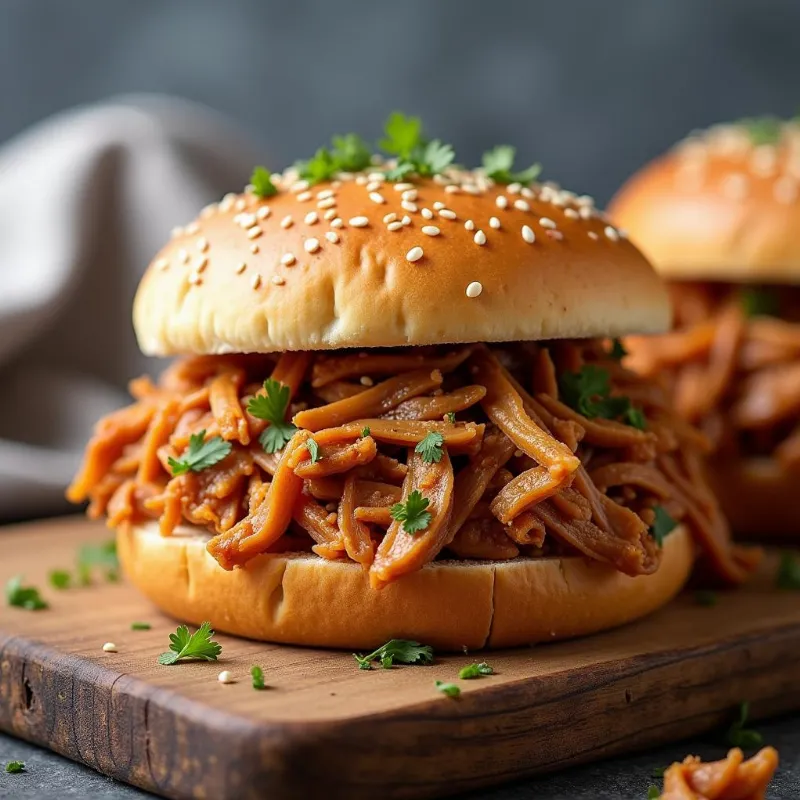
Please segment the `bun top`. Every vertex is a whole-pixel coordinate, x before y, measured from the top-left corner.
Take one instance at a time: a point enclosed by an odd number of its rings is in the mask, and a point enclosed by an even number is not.
[[[152,355],[259,352],[608,336],[663,331],[670,323],[666,291],[648,262],[594,207],[591,198],[562,190],[554,184],[496,182],[485,173],[447,167],[426,178],[413,173],[393,182],[386,174],[397,162],[374,162],[362,172],[335,173],[312,185],[294,170],[271,176],[263,170],[253,174],[256,185],[206,208],[196,221],[178,230],[144,275],[134,305],[134,323],[142,351]]]
[[[680,280],[713,280],[739,282],[800,283],[800,121],[784,122],[770,117],[717,126],[691,135],[671,151],[643,168],[624,185],[610,205],[609,215],[624,228],[665,277]]]

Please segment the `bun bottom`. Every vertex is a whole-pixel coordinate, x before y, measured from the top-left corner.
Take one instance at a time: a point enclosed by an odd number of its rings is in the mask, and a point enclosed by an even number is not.
[[[261,555],[234,571],[224,571],[206,551],[207,533],[187,527],[170,537],[160,537],[156,523],[121,528],[117,535],[119,560],[129,580],[164,612],[176,618],[197,625],[208,619],[215,630],[256,640],[314,646],[371,650],[393,638],[413,639],[443,650],[507,647],[578,636],[614,627],[655,611],[680,591],[691,571],[695,555],[693,542],[683,526],[666,537],[661,568],[654,575],[629,577],[602,563],[582,558],[522,558],[504,562],[438,561],[377,591],[370,588],[367,575],[359,565],[344,561],[331,561],[306,553]]]
[[[712,462],[708,470],[708,477],[720,503],[723,512],[730,522],[733,532],[737,537],[764,541],[789,540],[800,541],[800,503],[797,498],[800,493],[800,474],[786,472],[775,460],[763,458]]]

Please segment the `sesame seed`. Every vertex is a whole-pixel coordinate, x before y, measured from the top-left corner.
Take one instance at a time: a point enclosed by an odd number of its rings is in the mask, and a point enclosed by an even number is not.
[[[107,642],[103,644],[102,649],[105,652],[115,653],[119,651],[116,644],[112,642]]]
[[[318,200],[324,200],[329,199],[333,197],[335,193],[332,189],[326,189],[318,192],[316,196]]]
[[[199,224],[197,222],[193,222],[186,226],[185,231],[188,235],[193,235],[199,232],[200,228]]]
[[[297,200],[300,202],[306,202],[312,200],[312,193],[308,190],[297,195]]]
[[[441,201],[435,201],[433,205],[434,210],[438,211],[446,207],[445,205],[446,204]]]
[[[326,239],[330,242],[334,244],[338,243],[340,239],[339,235],[334,231],[329,231],[325,233]]]
[[[380,183],[385,182],[385,174],[382,172],[374,171],[370,173],[367,176],[370,181],[376,181]]]
[[[481,283],[477,281],[472,281],[466,288],[466,296],[469,298],[477,298],[483,292],[483,287]]]
[[[309,253],[313,253],[317,252],[320,248],[320,241],[316,238],[313,237],[308,239],[304,243],[304,249]]]
[[[530,211],[530,205],[525,200],[521,199],[516,199],[513,204],[516,209],[523,211]]]
[[[364,227],[368,226],[369,222],[368,217],[364,216],[356,216],[349,219],[349,224],[354,227]]]
[[[384,224],[388,224],[395,221],[397,218],[397,213],[392,212],[385,215],[382,220]]]
[[[360,384],[364,386],[370,387],[374,385],[374,382],[372,378],[368,376],[361,376],[359,380]]]
[[[319,217],[316,211],[312,211],[307,213],[304,218],[304,222],[309,225],[315,224],[319,221]]]
[[[316,204],[319,209],[328,209],[333,208],[336,204],[336,199],[330,196],[329,198],[321,200]]]
[[[419,260],[423,257],[424,253],[422,247],[417,246],[410,249],[406,255],[406,259],[410,262],[415,262]]]
[[[508,202],[507,198],[503,195],[498,195],[495,202],[498,208],[504,209],[508,207]]]
[[[599,239],[599,237],[597,233],[593,231],[588,231],[588,236],[595,241]]]
[[[246,207],[246,201],[242,198],[238,198],[234,204],[234,209],[237,211],[243,211]],[[187,229],[188,232],[194,232]]]
[[[254,226],[247,231],[247,236],[249,239],[253,239],[257,238],[261,236],[263,232],[261,228],[257,226]]]
[[[266,219],[271,215],[271,210],[269,206],[262,206],[257,209],[256,216],[260,221]]]
[[[307,180],[297,180],[291,187],[291,191],[294,193],[302,192],[308,189],[310,185]]]
[[[465,221],[464,226],[467,231],[471,231],[474,230],[475,226],[474,221],[470,219],[469,219]]]
[[[337,212],[335,208],[331,208],[326,210],[323,216],[323,218],[327,221],[333,220],[337,216]]]
[[[534,232],[531,227],[527,225],[523,225],[521,229],[522,236],[525,241],[530,244],[534,243],[536,238]]]
[[[291,215],[287,215],[280,221],[280,226],[284,229],[290,228],[293,224],[293,220]]]
[[[414,188],[414,184],[406,182],[395,183],[394,186],[395,191],[402,192]]]
[[[172,238],[176,238],[184,235],[184,228],[179,226],[172,228],[171,234]]]
[[[444,191],[449,194],[453,194],[460,193],[461,189],[459,186],[452,184],[444,186]]]
[[[168,268],[170,263],[168,259],[164,258],[160,258],[155,262],[155,266],[158,270],[162,271],[166,271]]]
[[[402,221],[395,221],[387,224],[387,230],[392,231],[396,231],[402,229],[404,226]]]
[[[569,218],[574,219],[579,219],[579,212],[572,208],[566,208],[564,211],[564,215]]]
[[[283,277],[278,275],[274,275],[273,277],[272,275],[271,281],[274,285],[281,286],[279,285],[284,285],[286,281]]]
[[[234,219],[235,222],[245,229],[249,228],[253,226],[257,223],[257,217],[255,214],[247,213],[240,213],[235,216]]]
[[[365,185],[369,182],[368,181],[367,177],[363,175],[358,175],[355,177],[355,181],[357,185]]]
[[[423,217],[424,218],[429,220],[433,218],[433,213],[429,208],[425,207],[423,207],[420,212]]]
[[[189,252],[185,249],[180,249],[178,253],[178,258],[181,263],[186,264],[190,261],[190,256]]]
[[[411,224],[411,219],[408,215],[404,215],[402,219],[402,225],[407,226]]]
[[[252,277],[250,282],[252,289],[257,290],[261,285],[262,278],[260,274],[256,274]]]
[[[796,180],[788,176],[784,176],[777,180],[773,187],[773,194],[777,202],[788,205],[796,201],[800,193],[800,188]]]
[[[292,266],[296,261],[294,254],[287,252],[281,258],[281,263],[285,266]]]
[[[260,248],[258,247],[260,246],[256,243],[252,243],[250,247],[250,251],[254,254],[260,253],[259,252]]]
[[[384,197],[380,193],[376,191],[372,191],[369,195],[369,199],[373,202],[377,204],[383,204],[386,202]]]
[[[620,237],[616,229],[609,225],[604,228],[604,233],[607,238],[612,241],[618,241]]]
[[[401,200],[412,202],[416,200],[418,196],[418,191],[415,189],[410,189],[403,192],[401,196]]]
[[[451,210],[446,208],[442,208],[442,209],[438,211],[440,217],[450,220],[454,220],[458,217],[455,212]]]
[[[501,229],[501,222],[497,217],[493,216],[489,220],[489,224],[491,228],[496,229]]]
[[[245,262],[240,262],[237,266],[235,270],[235,274],[241,274],[245,271],[246,267],[247,266]]]
[[[203,272],[206,268],[208,264],[208,257],[200,257],[196,263],[195,270],[198,274]]]
[[[589,219],[593,217],[595,213],[593,207],[586,205],[580,206],[580,208],[578,213],[581,219]]]
[[[535,193],[528,187],[522,187],[521,192],[522,196],[528,199],[532,199],[535,197]]]
[[[515,182],[507,185],[507,191],[511,194],[518,194],[522,188],[520,182]]]
[[[539,218],[539,224],[543,227],[549,229],[554,229],[557,227],[555,222],[551,219],[546,217]]]
[[[545,232],[547,236],[551,238],[559,241],[563,240],[563,232],[556,230],[546,230]]]
[[[380,188],[381,188],[381,182],[375,180],[371,180],[365,187],[368,192],[373,192]]]
[[[335,217],[330,222],[331,229],[332,228],[334,228],[338,229],[343,227],[343,222],[341,218]]]
[[[229,684],[234,682],[233,679],[232,674],[229,670],[225,670],[220,672],[218,676],[218,681],[223,684]]]
[[[477,244],[482,246],[482,245],[486,244],[487,239],[485,234],[480,228],[474,233],[473,241]]]
[[[409,212],[413,213],[417,212],[418,208],[416,204],[412,202],[408,201],[401,201],[401,207],[405,210]]]
[[[421,228],[422,233],[429,236],[438,236],[440,233],[440,229],[436,226],[428,225]]]

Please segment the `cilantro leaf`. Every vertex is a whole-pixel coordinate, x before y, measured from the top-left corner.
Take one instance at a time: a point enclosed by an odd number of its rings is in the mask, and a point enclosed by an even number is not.
[[[250,182],[253,187],[253,194],[261,198],[265,198],[277,194],[278,190],[272,181],[270,172],[264,166],[256,166],[250,178]]]
[[[56,569],[49,572],[48,577],[49,582],[52,587],[59,590],[64,590],[70,588],[72,579],[71,574],[64,570],[60,570]]]
[[[405,503],[400,502],[390,507],[390,513],[393,519],[402,522],[402,527],[408,534],[414,534],[427,528],[431,521],[432,517],[431,513],[426,510],[429,505],[429,499],[424,497],[419,490],[412,490]]]
[[[6,599],[8,605],[34,611],[46,609],[50,606],[41,596],[38,589],[34,587],[22,585],[23,576],[18,575],[9,579],[6,585]]]
[[[427,665],[433,663],[433,649],[429,646],[421,645],[419,642],[399,639],[392,639],[365,657],[354,653],[353,655],[358,664],[360,669],[369,670],[373,661],[380,661],[382,668],[390,668],[394,663],[410,665]]]
[[[362,438],[366,438],[370,436],[371,434],[371,429],[367,426],[365,426],[361,431],[361,436]]]
[[[705,607],[712,607],[717,605],[718,601],[718,597],[715,592],[706,590],[698,590],[695,594],[695,602],[699,605]]]
[[[520,172],[513,172],[513,164],[516,152],[515,148],[509,145],[500,145],[483,154],[482,164],[487,176],[496,182],[505,184],[516,183],[530,183],[538,177],[541,171],[541,165],[537,163]]]
[[[297,429],[292,423],[286,421],[285,417],[289,402],[290,394],[290,388],[275,379],[271,378],[264,382],[265,394],[259,394],[252,397],[249,402],[247,408],[248,413],[254,417],[268,421],[270,425],[261,433],[259,440],[266,453],[273,453],[283,448],[288,442]]]
[[[647,793],[647,800],[657,800],[661,797],[661,793],[656,785],[649,785]]]
[[[800,562],[790,552],[783,552],[781,557],[776,580],[777,587],[782,590],[800,590]]]
[[[211,639],[215,635],[208,621],[202,623],[198,630],[190,634],[187,625],[180,625],[174,634],[170,634],[170,651],[161,654],[158,659],[158,663],[164,665],[172,665],[181,660],[195,660],[216,661],[221,651],[221,645]]]
[[[609,357],[617,361],[620,361],[629,354],[628,352],[622,343],[620,339],[616,338],[612,340],[612,346],[609,352]]]
[[[752,749],[760,746],[763,741],[762,735],[757,731],[753,729],[749,729],[745,727],[749,716],[749,702],[745,701],[739,705],[739,715],[737,720],[732,723],[727,732],[726,739],[729,744],[734,747],[739,747],[743,749]]]
[[[445,414],[445,421],[452,425],[456,425],[456,416],[455,412],[451,411]]]
[[[464,667],[459,672],[458,678],[462,679],[472,679],[494,674],[493,668],[485,662],[478,663],[474,663]]]
[[[78,579],[81,585],[87,586],[91,584],[92,571],[96,568],[105,570],[107,579],[111,581],[116,580],[120,566],[117,554],[116,540],[112,538],[99,544],[84,544],[79,548],[77,558],[77,565]]]
[[[198,433],[191,435],[188,447],[181,459],[168,458],[168,463],[174,477],[193,471],[199,472],[214,465],[225,458],[231,451],[232,447],[231,443],[224,440],[218,435],[205,442],[206,430],[202,430]]]
[[[750,287],[745,289],[740,290],[740,302],[743,312],[747,318],[751,318],[761,316],[778,316],[780,308],[779,297],[775,290],[769,288],[759,287]]]
[[[423,142],[422,135],[422,123],[419,117],[407,116],[401,112],[397,111],[391,113],[384,126],[385,137],[379,142],[379,146],[387,153],[406,159],[410,157],[411,153],[421,146]]]
[[[262,690],[266,688],[264,678],[264,673],[262,668],[257,665],[252,665],[250,672],[252,680],[252,687],[257,690]]]
[[[134,621],[136,622],[131,623],[131,630],[137,631],[148,630],[152,627],[150,623],[144,622],[140,622]]]
[[[444,442],[444,437],[439,431],[429,431],[426,435],[415,447],[415,452],[421,454],[423,460],[427,463],[437,463],[441,461],[443,454],[442,446]]]
[[[566,372],[562,374],[559,383],[564,402],[579,413],[588,418],[621,419],[627,424],[640,429],[645,429],[646,419],[641,409],[634,407],[627,396],[610,396],[610,378],[608,370],[591,364],[586,364],[577,372]]]
[[[746,131],[750,138],[752,144],[756,146],[772,144],[776,144],[781,140],[782,132],[782,122],[779,118],[769,115],[765,115],[760,117],[746,118],[739,121],[739,124],[745,127]]]
[[[314,184],[328,180],[332,177],[339,171],[337,163],[332,154],[328,149],[323,147],[318,149],[312,158],[306,161],[299,162],[295,165],[301,177],[310,183]]]
[[[13,774],[20,773],[25,771],[25,763],[21,761],[16,760],[12,760],[6,764],[5,769],[6,773]]]
[[[665,537],[676,528],[678,523],[668,514],[662,506],[658,505],[653,507],[655,517],[653,523],[650,528],[650,533],[659,547],[663,547]]]
[[[460,696],[461,691],[459,686],[453,683],[436,680],[435,685],[438,690],[449,697],[456,697]]]
[[[408,161],[398,162],[397,166],[387,172],[386,175],[387,180],[392,181],[401,181],[409,175],[415,173],[417,169],[416,164]]]
[[[422,176],[429,176],[441,173],[452,163],[455,157],[455,152],[451,145],[443,143],[437,139],[427,143],[421,155],[416,161],[418,173]]]
[[[320,458],[319,451],[319,445],[313,438],[309,438],[306,442],[306,446],[309,452],[311,459],[311,463],[313,464],[318,462]]]
[[[342,135],[336,135],[332,137],[332,156],[337,166],[337,171],[352,172],[358,172],[364,170],[371,164],[372,152],[366,142],[360,137],[353,133]]]

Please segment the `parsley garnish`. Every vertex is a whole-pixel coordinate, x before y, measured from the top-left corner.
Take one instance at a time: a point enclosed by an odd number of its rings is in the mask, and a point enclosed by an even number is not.
[[[264,673],[262,668],[257,665],[252,665],[250,672],[252,680],[252,685],[254,689],[259,690],[265,689]]]
[[[663,547],[664,538],[677,527],[677,522],[673,519],[670,516],[662,506],[657,505],[653,507],[655,518],[649,530],[651,535],[659,547]]]
[[[13,774],[20,773],[25,771],[25,763],[21,761],[16,760],[12,760],[7,763],[5,769],[6,773]]]
[[[443,453],[442,446],[444,442],[444,437],[439,431],[429,431],[426,435],[415,447],[415,452],[421,454],[423,460],[427,463],[437,463],[441,461]]]
[[[629,354],[628,352],[622,343],[620,339],[616,338],[612,340],[612,346],[609,352],[609,357],[615,360],[620,361]]]
[[[407,117],[399,112],[392,112],[385,125],[385,138],[381,140],[380,145],[386,152],[398,157],[398,165],[387,173],[387,180],[399,180],[411,174],[427,177],[443,172],[455,159],[453,147],[438,140],[426,141],[423,136],[421,120],[417,117]]]
[[[430,501],[417,490],[412,490],[405,503],[400,502],[390,507],[390,513],[393,519],[402,522],[402,527],[408,534],[414,534],[427,528],[433,516],[427,510]]]
[[[264,166],[256,166],[251,176],[250,182],[253,187],[253,194],[261,198],[265,198],[277,194],[278,190],[272,181],[270,172]]]
[[[99,544],[85,544],[78,549],[77,566],[79,581],[82,585],[87,586],[91,584],[91,578],[92,568],[104,568],[107,580],[112,581],[118,580],[119,563],[116,542],[113,538]]]
[[[732,723],[727,732],[726,739],[729,744],[734,747],[739,747],[743,749],[749,749],[759,747],[763,741],[762,735],[757,730],[745,728],[749,714],[749,702],[745,701],[739,705],[739,716],[737,720]]]
[[[371,434],[371,429],[367,426],[365,426],[361,431],[361,436],[362,438],[366,438],[370,436]]]
[[[402,112],[396,111],[391,113],[384,126],[385,138],[379,142],[379,146],[388,153],[397,156],[401,159],[408,159],[411,155],[422,143],[422,123],[419,117],[405,116]]]
[[[188,447],[181,459],[168,458],[168,463],[173,475],[178,476],[192,471],[199,472],[216,464],[227,456],[231,451],[232,447],[231,443],[224,440],[218,435],[205,442],[206,430],[202,430],[198,433],[191,435]]]
[[[172,665],[181,660],[195,660],[216,661],[221,651],[221,645],[212,640],[214,633],[209,622],[203,622],[198,630],[190,635],[187,625],[180,625],[174,633],[170,634],[170,651],[161,654],[158,658],[158,663],[164,665]]]
[[[260,435],[259,440],[266,453],[273,453],[283,448],[288,442],[297,429],[292,423],[286,421],[285,417],[289,402],[290,392],[289,386],[271,378],[264,382],[265,394],[259,394],[252,397],[249,402],[247,408],[248,413],[255,417],[268,421],[269,425]]]
[[[483,154],[482,165],[488,177],[499,183],[505,184],[516,183],[528,184],[536,179],[541,171],[541,165],[537,163],[520,172],[513,172],[513,164],[516,152],[515,148],[509,145],[500,145]]]
[[[742,119],[739,123],[745,128],[751,140],[751,143],[756,146],[762,145],[775,144],[780,141],[782,133],[782,122],[779,118],[768,115],[759,117]]]
[[[560,386],[565,403],[587,418],[621,419],[628,425],[643,430],[646,425],[646,419],[641,409],[634,407],[627,396],[610,396],[610,378],[608,370],[591,364],[586,364],[577,372],[566,372],[561,375]]]
[[[340,172],[358,172],[368,167],[371,162],[371,150],[359,136],[352,134],[332,137],[332,148],[319,148],[310,160],[298,162],[296,166],[301,177],[313,184],[331,179]]]
[[[395,663],[411,665],[427,665],[433,663],[433,650],[430,646],[420,645],[420,642],[398,639],[392,639],[371,653],[365,656],[353,654],[361,669],[370,670],[372,662],[379,661],[384,669],[388,669]]]
[[[311,457],[311,463],[313,464],[320,460],[319,449],[319,445],[313,438],[309,438],[306,442],[306,446],[308,450]]]
[[[131,630],[137,631],[148,630],[152,627],[150,623],[144,622],[140,622],[136,621],[131,624]]]
[[[445,421],[452,425],[456,425],[456,416],[455,412],[451,411],[445,414]]]
[[[459,672],[458,678],[462,679],[472,679],[493,674],[493,668],[485,662],[478,663],[474,663],[464,667]]]
[[[70,573],[64,570],[57,570],[51,570],[48,576],[49,583],[54,588],[60,590],[64,590],[69,588],[71,584],[71,577]]]
[[[656,785],[649,785],[647,793],[647,800],[657,800],[661,797],[661,793]]]
[[[718,601],[718,597],[715,592],[706,590],[700,590],[695,593],[695,602],[699,605],[705,607],[712,607],[717,605]]]
[[[460,696],[461,691],[459,686],[453,683],[436,680],[435,685],[438,690],[449,697],[456,697]]]
[[[22,585],[22,576],[18,575],[9,579],[6,585],[6,599],[9,606],[19,607],[28,610],[43,610],[49,607],[48,603],[42,599],[38,589],[34,587]]]
[[[776,579],[776,584],[779,589],[784,590],[800,590],[800,562],[791,553],[783,552],[781,557]]]
[[[751,318],[759,316],[778,316],[780,307],[779,298],[776,292],[772,289],[760,287],[753,287],[740,290],[740,301],[742,309],[746,317]]]

